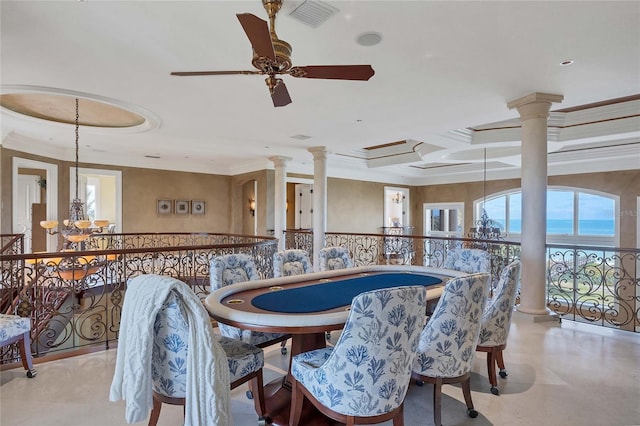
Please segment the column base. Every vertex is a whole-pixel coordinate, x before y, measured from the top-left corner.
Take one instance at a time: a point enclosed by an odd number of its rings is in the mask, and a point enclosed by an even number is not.
[[[517,311],[531,316],[534,322],[542,322],[555,321],[559,322],[560,318],[556,313],[547,308],[541,310],[539,309],[534,309],[522,307],[519,304],[516,308]]]

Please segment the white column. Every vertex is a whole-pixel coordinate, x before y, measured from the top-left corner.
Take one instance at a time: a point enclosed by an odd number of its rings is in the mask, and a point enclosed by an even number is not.
[[[314,158],[314,176],[313,199],[313,262],[314,270],[319,270],[319,252],[324,247],[326,227],[327,201],[327,173],[326,162],[328,153],[325,146],[307,148],[312,153]]]
[[[292,159],[290,157],[280,156],[273,156],[268,159],[273,162],[275,167],[274,210],[274,235],[278,240],[278,250],[285,250],[285,241],[283,233],[286,227],[286,163]]]
[[[547,121],[551,104],[563,101],[563,96],[540,93],[534,93],[508,103],[509,109],[517,108],[521,122],[521,178],[522,200],[521,269],[521,302],[517,309],[521,312],[534,315],[534,321],[554,318],[551,312],[546,306],[546,246],[547,146]]]

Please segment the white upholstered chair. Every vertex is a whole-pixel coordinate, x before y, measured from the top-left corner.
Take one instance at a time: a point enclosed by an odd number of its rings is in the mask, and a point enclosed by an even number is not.
[[[185,405],[186,397],[187,361],[189,334],[189,325],[187,319],[181,309],[177,295],[173,290],[156,316],[153,328],[154,334],[151,370],[153,395],[153,407],[148,426],[155,426],[159,418],[162,402],[177,405]],[[258,394],[254,398],[255,408],[260,417],[257,424],[265,424],[265,415],[266,411],[264,399],[262,370],[264,363],[264,355],[262,349],[235,339],[220,336],[216,337],[226,353],[230,376],[230,388],[232,389],[250,380],[252,392]],[[201,320],[208,321],[208,317]]]
[[[348,317],[342,334],[334,347],[315,350],[297,355],[292,360],[293,389],[290,421],[290,425],[302,425],[301,415],[305,397],[322,412],[337,421],[346,425],[378,423],[392,419],[394,426],[403,425],[403,403],[411,378],[411,367],[416,354],[418,339],[424,320],[426,292],[423,286],[406,286],[371,291],[360,294],[353,299]]]
[[[480,321],[487,298],[490,281],[488,272],[455,278],[448,281],[433,314],[422,331],[417,351],[417,356],[413,364],[413,377],[419,384],[426,382],[434,384],[433,402],[434,406],[434,422],[436,426],[441,426],[441,410],[442,384],[461,383],[463,394],[467,407],[467,412],[470,417],[476,417],[478,413],[474,408],[471,397],[470,382],[470,372],[480,331]]]
[[[245,254],[229,254],[213,258],[210,270],[210,283],[212,291],[230,285],[242,282],[259,279],[254,263],[250,256]],[[246,330],[221,323],[218,323],[220,333],[224,336],[242,341],[262,348],[270,346],[277,343],[281,343],[281,352],[286,355],[287,351],[285,345],[290,336],[289,334],[263,332]]]
[[[27,377],[31,378],[35,377],[37,373],[33,366],[31,351],[31,340],[30,336],[31,324],[31,319],[14,315],[0,314],[0,348],[14,343],[18,343],[18,348],[22,364],[26,372]]]
[[[350,268],[354,266],[353,262],[347,249],[343,247],[324,247],[319,252],[319,271],[336,270]]]
[[[503,357],[503,351],[506,346],[520,278],[520,261],[516,260],[505,267],[502,272],[499,281],[492,297],[488,301],[481,320],[481,329],[476,350],[487,353],[487,360],[488,376],[491,386],[490,390],[495,395],[499,395],[499,390],[497,386],[496,363],[499,368],[499,373],[502,378],[506,378],[507,374]]]
[[[280,251],[274,254],[273,264],[274,276],[276,278],[280,277],[304,274],[313,272],[312,264],[306,251],[299,249],[290,249],[286,250]]]
[[[457,248],[448,251],[444,262],[444,268],[451,269],[463,272],[470,273],[491,272],[491,262],[490,255],[487,251],[479,249]]]

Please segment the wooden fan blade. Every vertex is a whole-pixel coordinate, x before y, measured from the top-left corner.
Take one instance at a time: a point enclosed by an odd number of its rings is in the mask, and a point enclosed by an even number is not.
[[[240,74],[249,75],[262,74],[262,71],[195,71],[193,72],[172,72],[169,74],[176,76],[197,76],[218,75],[235,75]]]
[[[247,14],[236,14],[256,54],[261,57],[266,57],[275,61],[275,54],[267,22],[254,15],[246,13]]]
[[[308,66],[294,67],[289,70],[289,74],[294,77],[305,78],[334,79],[349,80],[368,80],[376,73],[370,65],[334,65],[332,66]]]
[[[271,96],[273,101],[274,107],[278,107],[285,106],[291,103],[292,101],[289,94],[284,82],[280,80],[278,84],[275,87]]]

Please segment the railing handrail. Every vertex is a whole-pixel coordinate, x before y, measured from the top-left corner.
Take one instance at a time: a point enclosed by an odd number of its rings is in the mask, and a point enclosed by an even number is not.
[[[7,243],[3,246],[0,249],[0,255],[6,251],[17,242],[23,240],[24,236],[24,234],[0,234],[0,239],[9,238],[11,238],[8,243]]]

